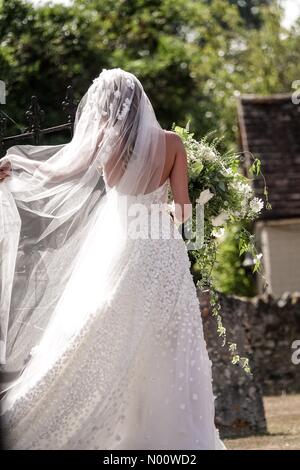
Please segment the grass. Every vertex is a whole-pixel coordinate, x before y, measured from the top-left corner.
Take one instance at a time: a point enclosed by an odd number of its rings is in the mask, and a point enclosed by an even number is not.
[[[300,450],[300,395],[284,395],[275,397],[264,397],[264,403],[268,429],[268,434],[263,435],[232,439],[227,439],[224,441],[226,446],[229,450]]]

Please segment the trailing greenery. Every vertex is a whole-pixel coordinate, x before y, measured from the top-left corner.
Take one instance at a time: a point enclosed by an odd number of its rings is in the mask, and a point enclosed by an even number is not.
[[[210,141],[208,136],[198,141],[194,138],[194,134],[189,132],[189,124],[184,128],[175,125],[174,130],[181,138],[185,146],[188,158],[189,192],[193,209],[193,222],[195,234],[199,236],[196,227],[197,205],[202,205],[204,212],[203,241],[202,246],[189,252],[192,264],[197,266],[198,270],[197,284],[202,290],[209,289],[212,314],[216,317],[218,333],[226,344],[226,330],[223,324],[213,272],[219,248],[219,241],[224,235],[226,227],[238,223],[240,227],[238,235],[238,247],[240,256],[250,252],[254,260],[253,272],[259,271],[261,255],[257,252],[253,235],[247,230],[246,225],[257,219],[264,205],[263,201],[255,196],[249,179],[240,172],[240,156],[233,152],[222,153],[218,152],[218,140],[214,139]],[[229,351],[232,356],[232,362],[240,364],[246,371],[250,373],[248,359],[239,355],[236,344],[229,342]],[[254,158],[249,172],[256,176],[261,175],[259,159]],[[264,193],[267,210],[270,207],[266,185],[264,185]]]

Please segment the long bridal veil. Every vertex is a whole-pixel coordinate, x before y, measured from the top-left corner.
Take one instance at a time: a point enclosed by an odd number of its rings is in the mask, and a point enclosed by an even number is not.
[[[54,146],[41,146],[21,145],[10,148],[2,161],[11,163],[12,176],[0,184],[1,311],[0,334],[3,390],[8,389],[28,378],[26,371],[36,355],[42,354],[38,346],[46,331],[57,328],[45,352],[45,360],[54,361],[74,335],[78,332],[103,295],[107,295],[105,288],[108,277],[112,272],[112,263],[122,246],[122,213],[120,201],[123,195],[133,196],[151,192],[159,186],[165,162],[165,138],[149,100],[139,80],[133,75],[120,69],[102,70],[80,102],[77,111],[73,138],[69,144]],[[86,261],[82,255],[82,249],[86,243],[95,245],[95,259]],[[86,282],[82,286],[82,276],[76,280],[77,266],[86,269]],[[101,224],[101,236],[96,239],[93,235]],[[57,324],[57,319],[63,312],[65,316]],[[67,288],[72,281],[72,290]]]

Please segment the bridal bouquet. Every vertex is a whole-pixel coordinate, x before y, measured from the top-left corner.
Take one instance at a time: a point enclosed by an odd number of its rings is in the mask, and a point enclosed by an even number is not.
[[[253,272],[259,271],[262,255],[256,251],[253,234],[245,228],[250,222],[257,219],[264,205],[263,201],[254,195],[250,179],[242,174],[240,170],[240,155],[233,153],[222,154],[217,150],[218,140],[208,141],[208,137],[197,141],[189,130],[189,124],[184,128],[173,125],[173,130],[180,136],[185,146],[188,158],[189,192],[193,208],[193,218],[195,218],[195,208],[197,203],[204,206],[203,242],[201,247],[189,253],[193,265],[197,264],[200,274],[200,278],[197,283],[198,287],[209,290],[212,313],[216,317],[218,333],[226,344],[226,330],[223,326],[218,295],[213,282],[212,273],[219,245],[228,224],[239,222],[242,228],[239,234],[239,254],[250,253],[253,259]],[[232,362],[240,364],[246,372],[250,372],[248,359],[238,355],[236,343],[227,343],[232,357]],[[249,175],[256,176],[261,175],[259,159],[255,158],[249,170]],[[267,210],[270,207],[266,185],[264,179],[264,194]]]

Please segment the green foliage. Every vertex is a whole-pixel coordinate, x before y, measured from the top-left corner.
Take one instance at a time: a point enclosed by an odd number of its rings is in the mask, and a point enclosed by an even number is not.
[[[250,180],[239,172],[239,155],[232,152],[221,153],[217,150],[219,141],[215,139],[210,142],[208,136],[199,141],[194,138],[194,134],[189,131],[189,123],[185,129],[174,125],[174,129],[181,138],[185,146],[188,160],[189,192],[193,209],[193,228],[197,227],[198,206],[201,206],[204,216],[204,220],[202,244],[189,252],[193,267],[197,267],[197,284],[202,290],[209,289],[211,298],[212,313],[216,318],[218,333],[226,344],[226,330],[223,325],[218,298],[217,287],[222,279],[221,271],[216,270],[221,252],[218,240],[223,237],[226,228],[231,228],[236,246],[234,252],[235,256],[243,257],[245,253],[250,253],[255,261],[252,269],[253,273],[259,270],[261,256],[256,252],[254,237],[245,227],[257,219],[264,204],[262,200],[254,196]],[[236,353],[236,345],[230,344],[229,351],[232,355],[232,362],[240,364],[244,369],[249,370],[248,360]],[[257,177],[261,174],[260,169],[260,161],[257,157],[250,168]],[[239,288],[245,287],[245,280]],[[232,262],[232,253],[229,249],[229,253]],[[225,257],[223,250],[222,264]],[[238,266],[238,259],[236,259],[236,269]],[[238,226],[240,230],[232,230]],[[245,273],[239,271],[241,276]],[[267,191],[265,186],[265,195]]]
[[[260,5],[273,2],[253,0],[245,3],[231,0],[210,0],[199,2],[191,0],[133,0],[129,2],[122,0],[75,0],[73,5],[49,4],[34,7],[31,3],[20,0],[4,0],[0,8],[0,62],[2,78],[7,82],[9,94],[7,111],[18,121],[23,121],[23,113],[28,104],[30,95],[34,93],[40,97],[41,103],[46,110],[49,124],[60,122],[62,118],[57,106],[63,98],[66,85],[72,83],[79,99],[102,68],[121,67],[133,72],[141,79],[163,127],[170,128],[173,121],[183,126],[189,119],[197,137],[205,135],[213,129],[217,129],[218,135],[226,136],[222,142],[223,150],[234,147],[236,139],[236,96],[240,93],[270,93],[290,90],[292,81],[298,78],[299,25],[292,32],[285,32],[280,25],[281,10],[275,7],[265,8]],[[251,28],[252,18],[260,18],[255,28]]]
[[[247,249],[239,250],[242,248],[241,241],[241,235],[243,231],[243,227],[240,223],[230,224],[227,228],[224,239],[220,244],[218,248],[218,252],[216,258],[216,262],[212,273],[214,284],[217,290],[226,294],[233,294],[248,297],[255,295],[255,278],[251,269],[251,267],[244,267],[245,256],[247,253]]]
[[[273,0],[230,0],[230,4],[231,3],[237,6],[246,26],[249,28],[259,28],[262,24],[262,20],[260,12],[260,7],[266,5],[272,4]]]

